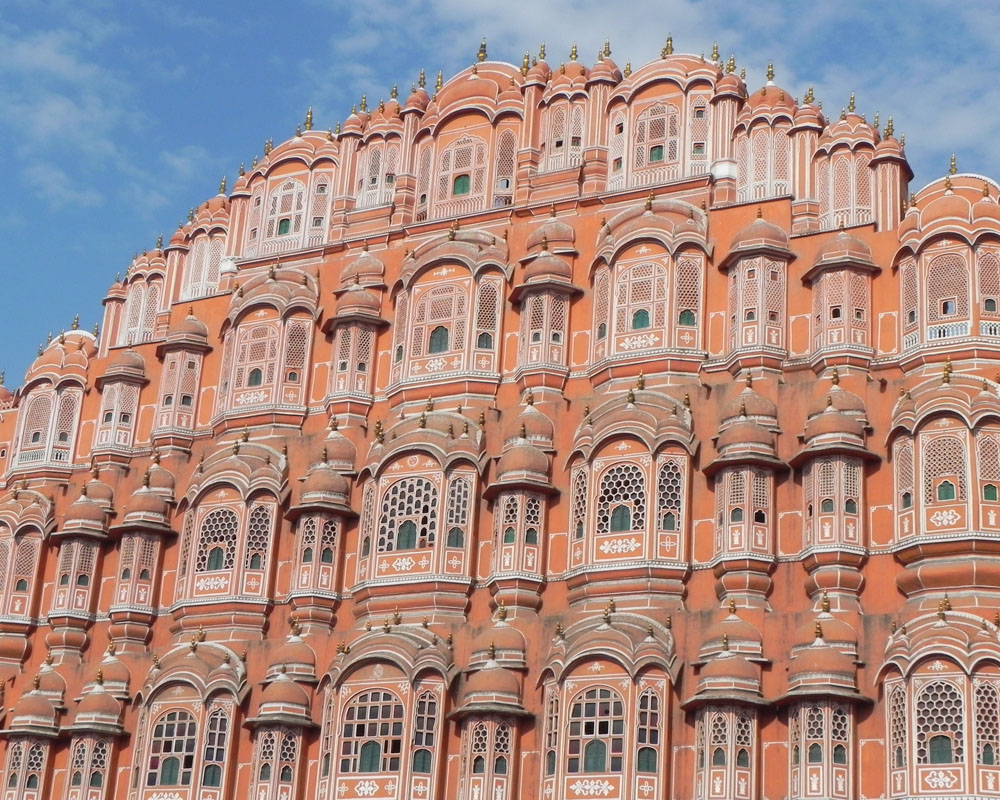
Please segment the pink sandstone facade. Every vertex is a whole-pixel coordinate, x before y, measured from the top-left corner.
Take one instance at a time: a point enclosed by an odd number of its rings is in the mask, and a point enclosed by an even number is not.
[[[0,673],[3,677],[0,800],[306,800],[512,800],[767,800],[1000,797],[1000,191],[993,180],[951,171],[911,196],[903,141],[849,107],[827,119],[808,91],[801,103],[772,80],[752,90],[722,60],[675,54],[669,40],[661,58],[636,70],[615,66],[606,47],[593,65],[525,58],[522,67],[480,59],[448,81],[354,111],[335,133],[303,127],[196,209],[168,241],[136,257],[106,295],[100,336],[72,327],[44,346],[18,389],[0,389]]]

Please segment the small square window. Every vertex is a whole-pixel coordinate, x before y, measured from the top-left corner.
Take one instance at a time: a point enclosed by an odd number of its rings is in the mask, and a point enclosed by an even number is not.
[[[255,201],[255,207],[260,207],[262,204],[262,197],[258,196]]]
[[[692,150],[693,155],[705,155],[705,147],[704,143],[694,143]]]
[[[617,171],[621,171],[623,163],[622,157],[614,158],[613,165],[613,170],[617,172]]]
[[[257,237],[257,228],[252,228],[250,231],[250,239],[254,241]]]
[[[984,311],[990,313],[995,313],[997,310],[997,300],[994,298],[986,298],[984,301]]]
[[[830,309],[830,315],[832,319],[840,319],[842,316],[842,310],[840,306],[832,306]]]
[[[619,122],[615,126],[615,133],[618,134],[622,134],[624,130],[624,124]]]
[[[857,308],[857,306],[854,310],[854,317],[855,321],[862,321],[865,319],[864,310],[863,308]]]
[[[385,177],[385,181],[386,185],[393,185],[395,180],[395,173],[387,173]]]
[[[656,163],[663,162],[664,158],[664,149],[662,145],[655,145],[649,149],[649,163]]]
[[[327,192],[327,188],[328,188],[326,184],[322,184],[316,187],[316,194],[321,195],[325,195]]]
[[[916,322],[916,314],[915,310],[910,310],[907,314],[907,323],[912,324]]]
[[[705,119],[705,107],[697,107],[694,112],[694,119]]]
[[[188,361],[186,365],[187,369],[195,369],[197,365],[195,361]]]
[[[744,317],[745,321],[755,321],[757,317],[756,316],[756,309],[746,309]]]
[[[322,223],[322,217],[314,217],[312,221],[312,227],[316,228],[317,227],[321,227]]]
[[[947,316],[954,315],[957,310],[956,300],[952,299],[949,299],[941,301],[941,312],[942,316]]]
[[[756,276],[756,270],[752,268],[750,268],[749,270],[748,268],[746,275],[747,279],[754,279]]]
[[[285,235],[291,232],[291,222],[290,218],[284,218],[279,220],[277,228],[277,235]]]
[[[581,136],[572,136],[571,139],[571,147],[580,147],[582,143]]]
[[[555,149],[561,149],[563,146],[563,141],[564,140],[560,139],[555,141],[554,146]]]
[[[768,312],[768,321],[772,323],[778,323],[778,313],[774,311]]]
[[[779,274],[777,270],[771,270],[769,274],[769,279],[772,281],[778,281],[779,277]]]

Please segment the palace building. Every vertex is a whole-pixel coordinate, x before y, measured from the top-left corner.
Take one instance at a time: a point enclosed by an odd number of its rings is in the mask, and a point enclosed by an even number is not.
[[[669,39],[658,60],[619,69],[606,44],[596,61],[525,56],[521,66],[479,58],[451,79],[358,107],[333,131],[305,124],[196,208],[169,239],[136,256],[107,292],[99,334],[71,327],[41,349],[20,386],[0,389],[0,800],[451,800],[835,800],[1000,797],[1000,186],[955,168],[912,195],[903,139],[849,105],[827,116],[808,90],[798,99],[774,80],[747,87],[731,60],[676,54]]]

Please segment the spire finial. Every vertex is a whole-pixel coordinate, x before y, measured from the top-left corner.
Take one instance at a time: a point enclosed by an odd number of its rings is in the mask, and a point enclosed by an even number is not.
[[[650,191],[646,198],[645,205],[645,211],[651,211],[653,206],[654,196],[654,192]]]
[[[390,97],[393,101],[398,99],[398,85],[395,81],[390,92]]]
[[[736,615],[736,604],[734,598],[730,597],[728,604],[728,610],[730,615]]]
[[[485,37],[481,41],[478,51],[477,56],[477,61],[481,63],[485,61],[487,57],[487,41]]]
[[[768,82],[773,82],[775,75],[773,63],[774,62],[769,60],[766,75]]]
[[[545,42],[540,43],[538,59],[544,61],[546,57],[546,47]]]
[[[227,181],[226,176],[223,176],[220,182],[219,189],[219,194],[223,196],[226,192],[226,187]]]
[[[720,58],[718,43],[713,41],[713,45],[711,58],[712,62],[718,62]]]
[[[840,381],[838,369],[834,366],[831,377],[831,382],[833,386],[838,386]]]
[[[78,330],[79,326],[79,314],[75,314],[72,322],[71,329],[74,330]]]
[[[806,94],[804,97],[804,103],[808,104],[812,104],[814,101],[814,90],[813,86],[809,86]]]
[[[668,56],[673,54],[674,50],[672,35],[668,35],[666,39],[664,47],[661,50],[661,58],[665,58]]]
[[[942,384],[949,384],[953,370],[950,355],[946,360],[942,373]]]
[[[422,89],[426,87],[426,78],[425,69],[421,68],[418,79],[418,87]]]
[[[625,67],[623,71],[623,76],[626,78],[630,77],[632,71],[631,62],[627,60]]]
[[[578,48],[576,43],[574,43],[571,48],[569,56],[570,60],[575,62],[578,58]]]
[[[734,74],[736,65],[735,62],[735,58],[733,54],[731,54],[727,62],[726,67],[726,74]]]
[[[722,650],[725,652],[729,652],[730,646],[729,637],[728,633],[724,633],[722,639]]]
[[[645,390],[645,379],[643,371],[641,369],[636,381],[636,390]]]
[[[307,110],[304,122],[304,129],[307,131],[311,131],[313,128],[313,111],[311,105]]]
[[[609,39],[606,38],[604,44],[602,54],[605,58],[610,57],[612,51],[611,50]]]
[[[814,626],[814,633],[815,639],[819,640],[823,640],[823,631],[821,622],[818,620],[816,620]]]
[[[530,66],[530,53],[527,51],[525,51],[522,61],[520,69],[522,76],[526,76],[529,70]]]
[[[953,175],[957,174],[957,167],[956,154],[952,153],[951,155],[949,169],[949,174]]]
[[[847,108],[848,113],[854,114],[856,106],[855,103],[855,92],[852,91],[850,94],[849,100]]]
[[[830,600],[827,592],[824,590],[821,601],[821,608],[824,613],[829,613],[831,608]]]

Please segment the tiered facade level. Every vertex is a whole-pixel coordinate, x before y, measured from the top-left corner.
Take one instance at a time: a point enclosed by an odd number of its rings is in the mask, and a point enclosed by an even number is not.
[[[729,65],[671,52],[638,70],[618,69],[606,48],[595,64],[480,60],[436,89],[358,109],[335,134],[305,128],[194,210],[168,242],[138,256],[106,295],[100,337],[72,327],[43,348],[20,387],[0,396],[0,672],[4,676],[0,800],[432,799],[710,800],[1000,797],[1000,206],[994,181],[952,170],[908,200],[903,142],[849,108],[830,122],[808,94],[801,104],[772,81],[751,93]]]

